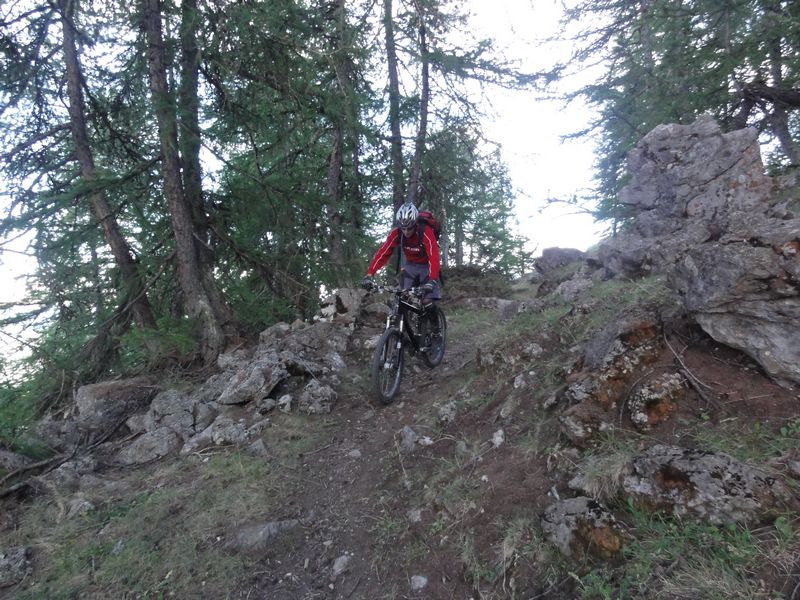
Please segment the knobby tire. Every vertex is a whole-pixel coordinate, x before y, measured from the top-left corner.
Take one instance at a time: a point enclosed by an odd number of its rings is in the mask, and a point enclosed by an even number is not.
[[[445,353],[446,341],[446,333],[447,327],[445,315],[439,307],[435,305],[434,310],[434,317],[435,321],[438,326],[438,333],[437,337],[431,339],[431,348],[426,352],[422,353],[422,358],[424,362],[428,367],[433,368],[439,365],[442,361]],[[431,327],[430,322],[425,327]],[[432,328],[435,332],[436,327]]]
[[[374,351],[371,370],[373,391],[381,402],[385,404],[391,403],[399,390],[404,363],[403,346],[400,331],[395,328],[388,328],[382,335]]]

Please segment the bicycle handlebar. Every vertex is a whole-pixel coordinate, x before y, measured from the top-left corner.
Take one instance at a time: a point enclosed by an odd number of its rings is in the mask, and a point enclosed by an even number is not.
[[[420,299],[425,293],[423,286],[413,287],[409,289],[402,289],[398,286],[387,286],[379,284],[373,284],[369,291],[376,293],[382,293],[386,292],[403,295],[409,295]]]

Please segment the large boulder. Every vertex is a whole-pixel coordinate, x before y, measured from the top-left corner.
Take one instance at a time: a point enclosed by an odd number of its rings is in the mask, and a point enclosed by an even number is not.
[[[796,251],[800,245],[800,220],[796,230],[778,239],[776,244],[754,243],[754,238],[698,247],[688,253],[675,270],[672,282],[682,295],[685,307],[708,334],[718,341],[741,350],[753,358],[779,383],[800,383],[800,257]]]
[[[37,424],[36,434],[39,439],[57,450],[67,450],[81,443],[90,443],[112,433],[132,415],[146,408],[160,388],[146,377],[133,378],[89,384],[78,388],[75,399],[75,407],[69,419],[56,419],[48,416]]]
[[[571,248],[566,248],[553,247],[542,250],[542,255],[535,260],[534,265],[535,269],[541,274],[547,275],[569,264],[583,260],[585,253],[579,250]]]
[[[220,404],[226,405],[235,404],[242,404],[266,398],[278,384],[290,375],[282,364],[278,356],[274,353],[262,355],[252,362],[244,364],[234,372],[227,385],[216,400]]]
[[[669,124],[659,126],[644,137],[628,155],[628,170],[631,176],[630,182],[620,191],[619,200],[633,216],[630,226],[623,234],[601,243],[597,259],[611,274],[637,277],[656,271],[666,271],[689,250],[720,235],[735,214],[765,213],[775,184],[764,172],[758,145],[758,132],[754,129],[743,129],[724,134],[711,117],[705,116],[688,125]]]

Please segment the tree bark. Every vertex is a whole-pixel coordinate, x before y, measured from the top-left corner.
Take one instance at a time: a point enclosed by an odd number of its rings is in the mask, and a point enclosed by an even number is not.
[[[200,160],[201,142],[198,89],[200,55],[197,43],[196,34],[199,18],[196,0],[182,0],[180,34],[181,48],[180,83],[178,97],[178,111],[180,162],[182,169],[184,195],[191,210],[199,268],[203,286],[208,296],[217,320],[228,335],[233,333],[233,316],[213,277],[214,253],[211,244],[211,228],[205,204],[202,183],[202,168]]]
[[[397,64],[398,63],[394,33],[392,0],[384,0],[384,23],[389,83],[389,116],[391,136],[390,140],[391,146],[391,167],[393,190],[393,202],[395,211],[403,204],[405,195],[404,188],[404,176],[402,142],[400,122],[400,103],[399,80]]]
[[[161,165],[165,193],[170,214],[175,243],[177,271],[179,284],[184,297],[183,301],[188,315],[196,320],[199,349],[204,361],[208,363],[214,361],[223,348],[224,336],[222,328],[216,317],[209,298],[204,288],[194,240],[194,222],[191,208],[184,195],[178,151],[177,125],[173,102],[167,86],[165,48],[162,30],[160,5],[159,0],[143,0],[143,23],[148,42],[147,56],[151,94],[157,121],[162,158]]]
[[[344,141],[344,130],[347,112],[348,78],[343,56],[345,13],[344,0],[333,0],[331,14],[333,23],[330,29],[329,41],[331,53],[333,57],[333,73],[335,80],[335,90],[340,99],[340,109],[332,109],[330,113],[332,124],[333,139],[328,168],[326,185],[328,226],[328,245],[330,265],[334,273],[336,284],[342,283],[345,260],[345,254],[343,229],[344,221],[343,212],[344,192],[343,163]]]
[[[156,329],[156,322],[138,268],[130,247],[120,230],[118,223],[103,193],[92,188],[97,179],[96,168],[89,140],[85,118],[85,104],[82,87],[83,79],[75,36],[75,25],[73,19],[75,8],[75,0],[59,0],[59,9],[63,33],[63,49],[66,69],[69,104],[70,127],[82,178],[87,183],[90,190],[88,196],[92,212],[103,230],[104,237],[120,270],[125,288],[123,297],[130,306],[135,322],[145,328]]]
[[[329,256],[331,264],[335,271],[339,272],[345,261],[342,232],[343,220],[340,208],[342,204],[342,160],[343,133],[341,124],[337,124],[334,128],[333,146],[329,162],[327,181],[327,193],[328,199],[327,210],[329,235],[328,236]],[[339,279],[337,274],[337,283],[341,283]]]

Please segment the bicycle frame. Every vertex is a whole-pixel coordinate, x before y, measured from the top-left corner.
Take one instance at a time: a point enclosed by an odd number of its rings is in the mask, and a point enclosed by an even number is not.
[[[380,291],[391,291],[396,296],[396,300],[392,314],[387,317],[386,328],[393,327],[397,327],[401,335],[401,339],[407,340],[415,352],[420,352],[422,349],[417,340],[416,332],[409,317],[409,312],[421,316],[427,312],[427,307],[417,302],[410,301],[409,297],[419,299],[421,295],[418,288],[412,288],[409,290],[401,290],[397,288],[388,288]]]

